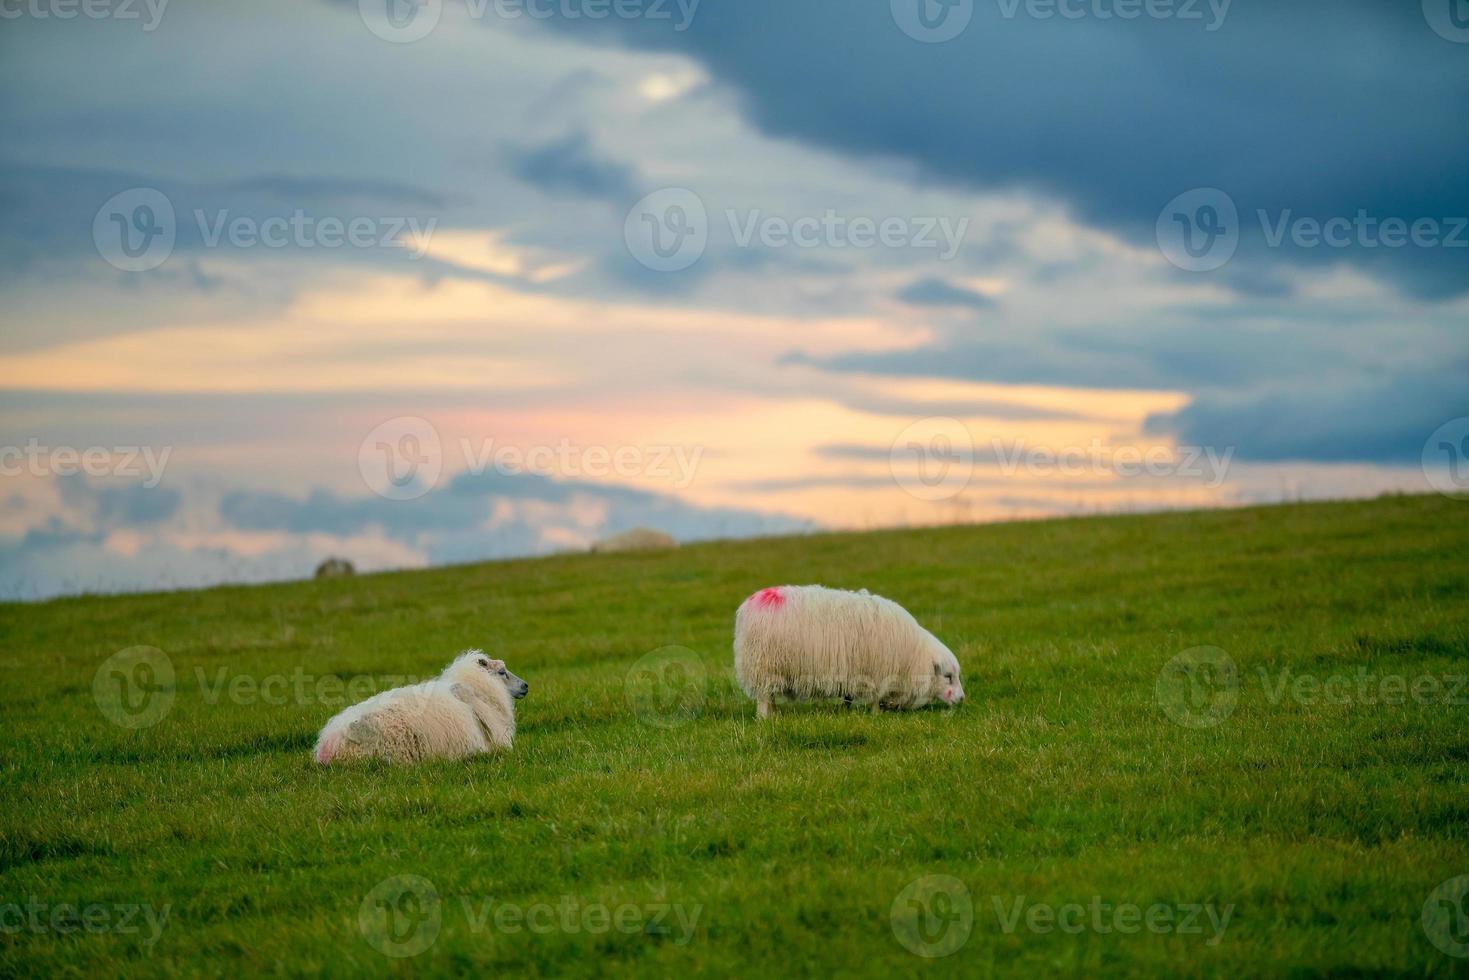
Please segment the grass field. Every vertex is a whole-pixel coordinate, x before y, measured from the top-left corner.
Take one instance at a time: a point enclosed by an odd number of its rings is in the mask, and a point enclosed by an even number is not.
[[[1469,873],[1469,530],[1462,501],[1413,496],[1363,502],[704,544],[658,555],[569,556],[312,582],[1,606],[4,807],[0,807],[0,973],[11,975],[382,973],[859,975],[1068,971],[1186,975],[1469,973],[1469,905],[1456,878]],[[869,588],[902,602],[959,654],[970,701],[960,709],[880,715],[810,704],[761,724],[733,683],[730,648],[733,609],[754,588],[786,582]],[[355,693],[434,673],[468,645],[491,649],[531,684],[512,754],[409,768],[316,766],[309,757],[317,729]]]

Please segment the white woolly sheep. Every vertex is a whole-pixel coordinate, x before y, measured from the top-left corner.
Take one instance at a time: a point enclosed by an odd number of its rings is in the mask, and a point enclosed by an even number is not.
[[[515,729],[513,700],[526,696],[528,683],[508,671],[503,661],[489,657],[479,650],[469,650],[457,656],[436,679],[382,692],[337,714],[323,727],[314,750],[317,763],[377,757],[396,762],[414,762],[430,758],[457,758],[511,747]]]
[[[773,702],[841,698],[847,703],[870,703],[873,710],[919,708],[937,700],[955,706],[964,699],[959,664],[953,653],[897,603],[877,595],[811,586],[786,586],[766,588],[751,595],[738,609],[735,622],[734,663],[738,686],[756,702],[758,718],[769,716]]]

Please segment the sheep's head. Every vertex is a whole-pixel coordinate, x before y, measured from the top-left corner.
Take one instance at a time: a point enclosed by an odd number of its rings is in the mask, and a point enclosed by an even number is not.
[[[528,692],[527,682],[510,672],[503,661],[491,657],[479,650],[470,650],[459,656],[445,672],[448,680],[466,685],[472,690],[491,692],[496,687],[501,688],[513,698],[518,699],[525,697]]]
[[[930,688],[930,700],[941,704],[957,705],[963,701],[965,696],[961,680],[959,663],[952,653],[940,644],[941,649],[937,651],[933,661]]]

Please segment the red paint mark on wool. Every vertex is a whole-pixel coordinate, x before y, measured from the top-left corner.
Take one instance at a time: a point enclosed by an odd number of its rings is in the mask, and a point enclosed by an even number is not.
[[[779,609],[786,601],[779,587],[770,587],[755,593],[751,598],[757,607],[763,609]]]

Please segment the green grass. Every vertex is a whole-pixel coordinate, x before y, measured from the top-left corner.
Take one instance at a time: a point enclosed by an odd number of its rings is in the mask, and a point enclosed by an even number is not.
[[[42,921],[0,935],[0,974],[485,973],[508,975],[1449,974],[1469,966],[1434,947],[1421,921],[1425,899],[1443,881],[1469,873],[1469,690],[1375,702],[1394,690],[1384,677],[1440,679],[1469,674],[1469,532],[1463,503],[1435,497],[706,544],[659,555],[567,556],[346,579],[2,606],[3,806],[0,806],[0,904],[146,905],[170,914],[155,943],[141,914],[139,931],[60,934]],[[822,704],[760,722],[733,682],[730,651],[734,607],[754,588],[783,581],[869,588],[902,602],[959,654],[970,702],[958,710],[876,715]],[[458,649],[482,645],[532,684],[512,754],[414,767],[319,768],[310,761],[315,732],[342,703],[327,689],[263,701],[241,686],[277,675],[376,682],[436,672]],[[111,724],[92,695],[101,662],[132,646],[164,650],[176,671],[171,710],[151,728]],[[1238,698],[1213,727],[1190,728],[1169,719],[1157,689],[1160,671],[1181,650],[1212,645],[1226,651],[1238,668]],[[1222,936],[1200,914],[1201,933],[1096,930],[1089,907],[1080,932],[1031,929],[1023,914],[1033,905],[1233,906]],[[968,941],[955,954],[924,960],[907,950],[912,903],[895,901],[912,880],[946,874],[964,883],[973,908]],[[359,928],[359,909],[379,881],[416,874],[433,884],[438,916],[411,901],[400,906],[400,938],[436,940],[420,954],[389,958]],[[931,940],[963,937],[960,896],[923,894]],[[1292,696],[1298,677],[1350,679],[1349,697]],[[503,905],[533,912],[550,929],[498,928]],[[667,671],[631,670],[651,650],[680,645]],[[617,914],[628,932],[580,916],[595,905]]]

